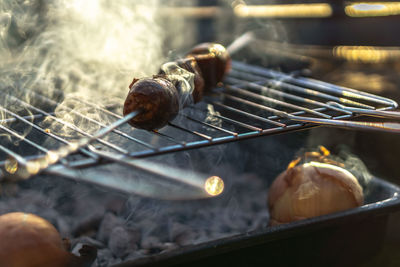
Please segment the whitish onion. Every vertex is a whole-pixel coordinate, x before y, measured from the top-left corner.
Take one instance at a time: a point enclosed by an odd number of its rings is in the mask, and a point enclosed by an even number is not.
[[[94,259],[92,254],[90,257],[78,257],[68,252],[67,251],[60,235],[53,225],[44,219],[33,214],[18,212],[5,214],[0,216],[0,266],[15,267],[50,267],[89,266]],[[86,248],[86,255],[89,250]]]
[[[356,178],[348,171],[340,167],[330,164],[315,162],[310,162],[289,168],[278,176],[269,189],[268,203],[271,217],[270,224],[273,225],[285,223],[327,214],[357,207],[362,205],[364,200],[362,189]]]

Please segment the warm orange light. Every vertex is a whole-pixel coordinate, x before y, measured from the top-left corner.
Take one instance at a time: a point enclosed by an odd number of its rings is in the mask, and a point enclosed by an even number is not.
[[[18,161],[16,159],[12,158],[8,158],[5,162],[5,169],[8,173],[13,174],[17,172],[19,166],[18,165]]]
[[[388,59],[399,58],[400,56],[400,48],[386,48],[382,47],[362,46],[338,46],[333,49],[333,56],[344,59],[348,61],[367,63],[375,63],[382,62]]]
[[[294,18],[305,17],[330,17],[333,11],[330,5],[325,3],[317,3],[313,4],[297,4],[275,5],[250,5],[240,4],[234,7],[234,12],[236,16],[241,17],[280,17],[285,18],[290,17]]]
[[[324,156],[329,156],[330,155],[330,151],[326,148],[324,146],[320,145],[319,148],[320,152],[321,151]]]
[[[211,196],[215,196],[219,195],[223,192],[224,188],[224,183],[222,179],[220,177],[216,176],[210,176],[206,181],[204,187],[207,193]]]
[[[217,7],[210,6],[207,6],[203,7],[167,7],[160,9],[162,15],[169,16],[185,17],[189,17],[194,18],[213,17],[220,16],[222,13],[222,9]]]
[[[301,161],[301,157],[300,157],[296,159],[291,161],[288,165],[287,169],[290,169],[294,167]]]
[[[364,17],[379,16],[400,15],[400,2],[360,2],[358,3],[353,3],[345,7],[345,12],[347,16],[354,17]]]
[[[26,169],[29,174],[29,175],[33,175],[37,174],[40,170],[41,166],[40,167],[40,162],[36,160],[32,160],[34,161],[28,161],[26,165]]]

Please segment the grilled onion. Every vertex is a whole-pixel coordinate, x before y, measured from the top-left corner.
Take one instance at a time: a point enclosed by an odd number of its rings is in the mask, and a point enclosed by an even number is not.
[[[293,167],[290,167],[278,176],[269,189],[268,203],[271,217],[270,224],[275,225],[299,220],[327,214],[361,206],[363,203],[363,194],[362,189],[356,178],[348,171],[338,166],[313,161]]]
[[[61,239],[60,235],[53,225],[44,219],[33,214],[18,212],[4,214],[0,216],[0,266],[15,267],[55,267],[90,266],[96,256],[94,255],[87,256],[89,251],[94,251],[86,247],[84,252],[84,257],[78,257],[68,252],[65,247],[65,243]]]

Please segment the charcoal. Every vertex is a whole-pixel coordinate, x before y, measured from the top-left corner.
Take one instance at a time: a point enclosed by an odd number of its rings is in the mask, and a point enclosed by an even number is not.
[[[97,239],[105,243],[107,243],[109,239],[112,230],[116,227],[124,225],[124,221],[122,219],[111,213],[106,213],[104,216],[99,228],[97,235]]]
[[[71,233],[71,228],[69,223],[63,217],[59,216],[56,218],[56,222],[55,225],[59,232],[60,232],[61,236],[65,237],[70,235]]]
[[[79,250],[83,247],[84,244],[79,242],[79,243],[76,244],[73,248],[71,252],[72,253],[76,255],[76,256],[80,256]]]
[[[252,175],[237,176],[222,169],[215,172],[225,173],[225,177],[230,177],[226,185],[226,193],[215,199],[209,199],[186,201],[165,201],[145,198],[133,195],[128,197],[104,191],[82,184],[60,182],[60,186],[47,184],[46,190],[42,185],[43,180],[35,183],[31,186],[19,186],[16,194],[0,195],[0,214],[15,211],[33,212],[49,220],[60,232],[62,236],[70,239],[72,246],[72,251],[78,255],[81,247],[87,244],[98,249],[97,258],[93,266],[111,266],[120,262],[142,258],[168,252],[184,247],[267,227],[269,217],[266,200],[266,190],[258,178]],[[249,194],[253,198],[246,198]]]
[[[269,218],[270,218],[269,213],[268,211],[263,211],[265,212],[262,212],[257,216],[253,219],[251,224],[249,227],[249,231],[267,227],[268,226]]]
[[[130,251],[136,250],[137,246],[136,244],[132,242],[131,236],[129,232],[124,228],[121,226],[116,226],[112,231],[109,238],[108,245],[109,249],[110,249],[114,256],[121,258],[122,258],[128,255]]]
[[[169,251],[174,250],[178,248],[178,245],[174,243],[170,242],[163,243],[163,247],[162,245],[163,250],[162,252],[164,253]]]
[[[121,263],[123,260],[119,258],[114,258],[110,259],[108,264],[110,264],[106,266],[109,266]]]
[[[97,257],[93,265],[99,267],[108,267],[110,262],[113,258],[112,252],[108,249],[102,249],[98,251]]]
[[[189,227],[185,225],[178,223],[173,223],[171,227],[171,236],[173,241],[177,244],[181,246],[192,244],[196,236],[195,232]]]
[[[104,208],[99,208],[80,219],[78,219],[76,224],[73,230],[73,234],[78,236],[83,234],[87,234],[93,232],[97,229],[98,229],[105,213]]]
[[[126,227],[127,233],[128,233],[130,238],[130,242],[134,244],[139,244],[141,240],[142,236],[141,231],[141,229],[129,227]]]
[[[115,214],[118,214],[122,212],[124,208],[124,206],[126,202],[126,198],[124,197],[119,196],[115,196],[105,202],[105,209],[109,212],[111,212]]]
[[[128,256],[124,259],[127,261],[134,260],[145,257],[147,255],[142,251],[144,250],[135,250],[137,251],[130,252]]]
[[[95,239],[85,236],[84,236],[75,240],[76,243],[80,243],[88,245],[90,245],[99,249],[101,249],[105,248],[105,245],[101,242]]]
[[[149,236],[145,238],[144,238],[141,243],[140,246],[142,249],[150,250],[151,249],[160,249],[164,246],[163,245],[159,238],[154,236]]]
[[[17,194],[19,191],[19,186],[17,184],[11,183],[5,183],[1,185],[0,190],[0,196],[6,196],[11,197],[17,195]],[[1,178],[1,174],[0,172],[0,176]],[[1,179],[0,181],[1,183]]]

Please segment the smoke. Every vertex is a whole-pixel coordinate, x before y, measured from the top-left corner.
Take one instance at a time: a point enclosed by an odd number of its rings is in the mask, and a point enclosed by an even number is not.
[[[333,150],[333,153],[328,150],[324,147],[320,145],[318,148],[308,145],[307,148],[304,148],[297,152],[297,157],[302,157],[302,161],[306,162],[313,161],[318,161],[330,164],[336,165],[345,169],[352,173],[357,179],[363,188],[365,194],[369,193],[369,189],[368,185],[371,180],[373,176],[370,172],[365,164],[361,159],[361,158],[351,152],[351,149],[347,146],[343,144],[338,144],[328,148]]]
[[[86,131],[92,131],[98,129],[84,120],[76,113],[71,113],[71,109],[94,119],[107,123],[104,117],[98,118],[100,113],[75,99],[89,99],[100,107],[118,106],[115,111],[120,114],[120,108],[127,93],[128,87],[133,76],[138,77],[154,73],[163,60],[162,54],[163,32],[156,21],[158,0],[140,1],[121,0],[114,1],[96,0],[39,0],[25,1],[5,0],[0,3],[0,67],[3,74],[0,81],[3,88],[14,88],[14,93],[20,99],[28,103],[32,101],[28,90],[35,90],[43,95],[52,97],[61,90],[65,101],[55,109],[56,116],[74,124]],[[65,128],[60,129],[68,135],[71,129]],[[1,104],[9,106],[10,102]]]

